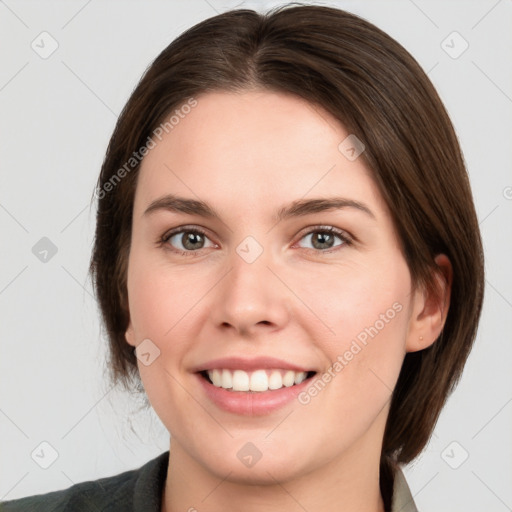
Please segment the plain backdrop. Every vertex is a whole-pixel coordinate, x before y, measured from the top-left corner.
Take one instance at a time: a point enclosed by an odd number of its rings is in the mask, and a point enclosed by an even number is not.
[[[183,30],[204,19],[237,6],[263,11],[283,2],[179,1],[8,1],[0,2],[0,171],[0,223],[1,227],[0,306],[1,318],[0,389],[0,499],[9,499],[65,488],[76,482],[108,476],[135,468],[169,448],[169,436],[153,412],[137,412],[142,402],[136,398],[112,389],[104,374],[105,344],[87,270],[93,236],[95,209],[89,202],[116,118],[147,65]],[[486,297],[478,338],[459,385],[448,401],[425,452],[404,471],[420,511],[500,512],[512,509],[512,271],[512,175],[511,171],[512,85],[512,1],[508,0],[457,1],[395,0],[325,2],[360,15],[379,26],[406,47],[428,73],[448,109],[463,148],[474,193],[486,254]]]

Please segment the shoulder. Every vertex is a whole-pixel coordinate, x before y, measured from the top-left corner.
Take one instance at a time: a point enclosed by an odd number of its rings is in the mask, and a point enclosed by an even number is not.
[[[137,469],[130,470],[114,476],[78,483],[66,489],[0,503],[0,512],[19,512],[23,511],[40,512],[64,512],[99,511],[106,512],[139,510],[141,503],[152,503],[154,511],[159,510],[161,495],[165,482],[169,452],[166,452]],[[144,510],[152,510],[150,507]]]

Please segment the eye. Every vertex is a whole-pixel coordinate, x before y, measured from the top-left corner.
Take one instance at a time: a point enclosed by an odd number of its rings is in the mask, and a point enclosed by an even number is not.
[[[194,255],[193,253],[201,249],[216,246],[207,236],[205,232],[197,228],[191,228],[184,226],[171,231],[165,234],[161,239],[161,243],[171,247],[169,249],[184,255]],[[205,245],[208,241],[211,245]]]
[[[345,245],[350,245],[352,241],[348,234],[343,231],[331,226],[318,226],[309,231],[299,240],[306,240],[311,246],[303,248],[317,250],[323,252],[331,252],[328,250]],[[338,239],[340,243],[335,243],[336,239]]]
[[[192,228],[186,226],[182,226],[164,234],[159,242],[167,249],[185,256],[195,256],[199,250],[206,248],[216,247],[216,244],[212,242],[204,231],[196,227]],[[301,247],[321,252],[331,252],[344,245],[351,245],[353,239],[345,232],[331,226],[316,226],[300,238],[300,241],[306,240],[309,246]]]

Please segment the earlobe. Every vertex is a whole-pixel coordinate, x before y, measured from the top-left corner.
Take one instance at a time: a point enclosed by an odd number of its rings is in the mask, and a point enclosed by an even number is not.
[[[420,289],[416,291],[414,301],[406,347],[406,352],[414,352],[427,348],[435,342],[441,333],[447,317],[449,306],[453,275],[452,264],[445,254],[440,254],[435,257],[435,262],[438,268],[434,277],[435,281],[435,290]]]
[[[128,344],[134,346],[136,346],[135,341],[135,337],[133,327],[131,321],[130,321],[127,329],[125,332],[125,338]]]

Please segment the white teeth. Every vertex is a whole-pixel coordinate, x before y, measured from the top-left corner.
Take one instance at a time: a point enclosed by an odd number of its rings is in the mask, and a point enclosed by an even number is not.
[[[222,369],[222,378],[221,387],[226,388],[224,389],[229,389],[233,387],[233,384],[231,372],[228,370],[224,369],[223,371]]]
[[[294,383],[295,377],[295,372],[291,371],[287,371],[284,376],[283,379],[283,385],[287,387],[291,387]]]
[[[216,370],[213,370],[211,375],[210,376],[210,380],[211,378],[213,384],[217,387],[221,387],[222,383],[221,373],[219,370],[215,369]]]
[[[256,391],[260,392],[268,390],[268,378],[265,370],[258,370],[253,372],[250,378],[250,391]]]
[[[283,387],[282,375],[281,374],[278,370],[273,370],[270,375],[269,379],[268,380],[268,387],[270,390],[274,390],[279,389]]]
[[[210,379],[214,386],[235,391],[241,391],[264,392],[270,390],[276,390],[285,387],[290,387],[301,383],[307,378],[307,372],[297,372],[289,370],[284,370],[276,369],[270,370],[260,369],[249,373],[242,370],[214,369],[207,372]]]
[[[249,387],[250,383],[249,376],[245,371],[240,370],[236,370],[233,372],[232,385],[232,389],[235,391],[249,391]]]
[[[305,372],[297,372],[296,374],[295,372],[294,382],[295,384],[299,384],[305,380],[307,376],[307,373]]]

